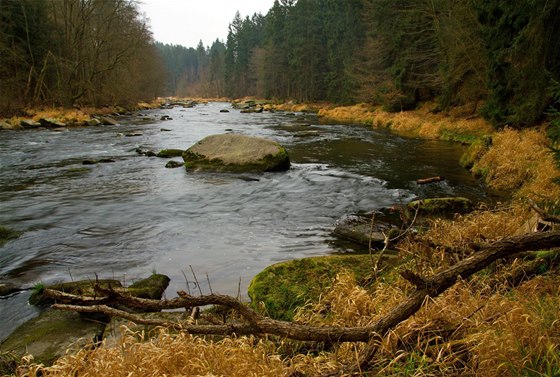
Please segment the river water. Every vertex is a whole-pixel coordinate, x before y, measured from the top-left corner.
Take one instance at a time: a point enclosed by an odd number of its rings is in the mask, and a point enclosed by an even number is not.
[[[336,219],[345,214],[403,203],[415,198],[454,195],[485,200],[485,189],[456,163],[464,148],[458,144],[399,137],[388,132],[355,125],[321,124],[315,115],[280,113],[242,114],[225,103],[212,103],[187,109],[149,110],[121,120],[121,125],[69,129],[63,132],[48,130],[0,131],[0,224],[26,233],[0,248],[0,279],[26,288],[35,284],[93,278],[116,278],[127,284],[156,272],[166,274],[172,279],[165,296],[173,297],[176,291],[186,289],[184,274],[193,281],[192,267],[205,293],[209,293],[208,279],[214,292],[237,295],[239,283],[243,296],[252,277],[268,265],[285,260],[353,250],[334,240],[330,233]],[[166,159],[137,155],[135,148],[157,151],[166,148],[186,149],[206,135],[233,132],[275,139],[287,148],[293,165],[288,172],[240,175],[189,173],[182,168],[165,169]],[[27,293],[0,300],[0,340],[20,323],[36,313],[26,303]],[[446,181],[419,187],[414,180],[442,174]],[[115,162],[83,165],[83,160],[110,158]],[[172,120],[160,121],[167,114]],[[142,135],[127,137],[131,132]]]

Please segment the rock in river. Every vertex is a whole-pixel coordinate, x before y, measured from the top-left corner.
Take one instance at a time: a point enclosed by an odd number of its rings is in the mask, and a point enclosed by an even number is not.
[[[257,172],[284,171],[289,169],[290,165],[289,157],[285,149],[279,143],[266,139],[236,134],[221,134],[209,136],[203,139],[182,154],[187,170],[226,172]]]

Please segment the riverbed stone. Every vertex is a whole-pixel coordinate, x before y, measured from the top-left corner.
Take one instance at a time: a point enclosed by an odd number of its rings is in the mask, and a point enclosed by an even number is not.
[[[167,168],[177,168],[182,167],[184,166],[184,162],[181,161],[171,160],[167,162],[165,166]]]
[[[119,123],[118,121],[110,117],[106,116],[102,116],[98,118],[102,125],[118,125]]]
[[[0,120],[0,129],[7,130],[12,130],[17,129],[22,127],[19,125],[15,125],[5,120]]]
[[[331,286],[336,275],[344,270],[352,272],[359,283],[367,284],[372,273],[372,258],[369,254],[333,255],[292,260],[271,265],[255,276],[248,287],[248,293],[251,300],[251,307],[275,319],[292,320],[296,309],[309,302],[317,302],[321,293],[327,288]],[[382,265],[388,267],[394,265],[395,256],[387,253],[388,257]],[[388,271],[387,267],[384,271]]]
[[[202,171],[229,172],[257,172],[284,171],[289,169],[290,165],[289,157],[285,149],[281,145],[274,141],[262,138],[235,134],[220,134],[206,137],[190,148],[182,154],[187,170]]]
[[[177,149],[163,149],[157,153],[157,157],[164,158],[170,158],[177,157],[181,157],[184,151],[185,150]]]
[[[88,126],[98,126],[102,124],[102,123],[99,119],[95,118],[92,118],[86,122]]]
[[[54,118],[42,118],[38,120],[42,127],[53,128],[58,128],[65,127],[68,125],[67,124],[61,121]]]
[[[34,121],[31,119],[23,119],[20,121],[20,125],[25,128],[36,128],[41,126],[41,123]]]
[[[472,211],[474,208],[472,201],[467,198],[461,197],[444,197],[440,198],[430,198],[417,200],[407,203],[407,209],[412,212],[418,211],[420,215],[449,215],[459,213],[463,214]]]
[[[11,283],[7,282],[0,282],[0,297],[5,296],[7,296],[20,291],[22,290],[21,288]]]

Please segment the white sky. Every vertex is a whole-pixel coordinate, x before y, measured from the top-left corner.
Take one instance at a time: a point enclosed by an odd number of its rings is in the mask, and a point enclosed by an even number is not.
[[[201,39],[206,47],[218,38],[225,43],[227,36],[229,24],[233,19],[237,10],[242,17],[251,16],[256,12],[265,15],[273,4],[275,0],[139,0],[139,9],[149,20],[154,39],[159,42],[182,45],[186,47],[195,47]]]

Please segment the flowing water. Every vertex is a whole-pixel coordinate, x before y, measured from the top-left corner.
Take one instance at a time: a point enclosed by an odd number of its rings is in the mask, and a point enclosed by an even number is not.
[[[403,203],[418,197],[459,195],[482,201],[486,196],[484,188],[456,163],[464,148],[459,144],[403,138],[384,131],[361,126],[321,124],[314,115],[279,113],[244,114],[232,109],[227,114],[219,111],[231,107],[226,103],[212,103],[187,109],[150,110],[121,120],[121,125],[69,129],[63,132],[48,130],[0,131],[0,224],[26,233],[0,248],[0,279],[26,288],[36,284],[92,278],[117,278],[126,284],[155,272],[166,274],[172,279],[166,294],[170,298],[186,287],[185,276],[193,281],[192,267],[205,293],[209,293],[208,280],[214,292],[236,295],[240,286],[243,295],[252,277],[268,265],[285,260],[348,251],[347,246],[336,242],[330,234],[336,219],[345,214]],[[286,146],[293,165],[289,171],[280,173],[230,175],[186,172],[183,168],[165,169],[166,159],[137,155],[135,148],[157,151],[166,148],[186,149],[206,135],[233,132],[273,139]],[[27,293],[0,300],[0,340],[20,323],[35,314],[34,309],[25,304]],[[414,180],[435,175],[446,176],[445,182],[421,186]],[[84,160],[97,160],[109,157],[115,162],[83,165]],[[172,120],[160,121],[161,115],[168,115]]]

